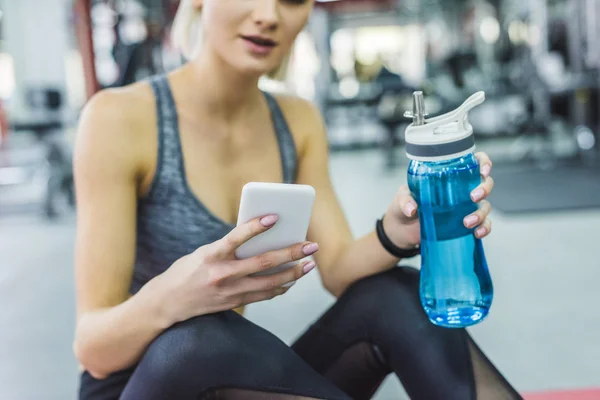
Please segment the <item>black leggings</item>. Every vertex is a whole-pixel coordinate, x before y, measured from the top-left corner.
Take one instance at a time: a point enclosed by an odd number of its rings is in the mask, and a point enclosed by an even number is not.
[[[412,400],[522,399],[478,348],[464,329],[448,329],[435,326],[428,321],[420,304],[418,294],[418,270],[401,267],[362,280],[351,286],[328,311],[290,348],[272,334],[232,311],[197,317],[173,326],[157,338],[149,347],[136,367],[114,374],[104,380],[96,380],[87,373],[82,374],[80,394],[82,400],[235,399],[259,400],[274,399],[370,399],[388,373],[395,372]]]

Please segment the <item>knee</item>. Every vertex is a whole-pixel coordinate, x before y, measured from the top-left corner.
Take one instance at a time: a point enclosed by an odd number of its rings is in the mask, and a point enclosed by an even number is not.
[[[236,348],[235,344],[236,336],[233,332],[235,328],[231,320],[236,317],[243,318],[237,315],[233,316],[228,312],[196,317],[175,325],[165,331],[151,343],[139,364],[138,368],[143,369],[145,376],[152,378],[163,380],[182,376],[186,371],[203,370],[207,368],[216,369],[221,365],[228,365],[228,360],[234,359]]]
[[[134,373],[143,376],[143,382],[150,382],[161,387],[165,386],[179,388],[176,390],[200,393],[216,387],[250,386],[258,384],[287,382],[296,378],[292,371],[298,371],[298,356],[283,342],[267,331],[255,325],[233,311],[197,317],[176,325],[163,333],[151,344]],[[168,398],[180,398],[175,395]]]
[[[411,297],[418,296],[420,271],[412,267],[405,267],[397,267],[387,271],[364,278],[354,283],[347,292],[350,296],[371,297],[384,301],[388,299],[401,297]]]
[[[411,316],[421,318],[425,316],[420,303],[419,292],[419,270],[411,267],[398,267],[391,270],[362,279],[351,286],[340,299],[347,303],[353,313],[360,313],[371,320],[376,319],[388,320],[392,315],[396,314],[405,317]]]

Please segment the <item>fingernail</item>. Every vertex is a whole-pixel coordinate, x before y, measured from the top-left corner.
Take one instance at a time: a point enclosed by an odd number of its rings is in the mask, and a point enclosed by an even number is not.
[[[478,216],[474,215],[470,215],[464,219],[465,226],[469,228],[474,226],[478,221],[479,220]]]
[[[312,243],[305,245],[302,250],[304,255],[308,256],[313,254],[317,252],[318,250],[318,244],[316,243]]]
[[[276,215],[269,215],[260,219],[260,224],[265,227],[269,227],[273,225],[277,222],[278,218],[278,216]]]
[[[490,174],[491,168],[489,164],[486,164],[481,167],[481,174],[485,177],[486,177]]]
[[[405,210],[404,209],[406,216],[411,217],[415,209],[415,207],[412,203],[408,203],[407,205],[406,203]]]
[[[481,227],[476,230],[476,235],[480,237],[481,237],[486,234],[487,231],[485,227]]]
[[[314,261],[312,261],[308,263],[303,267],[303,273],[306,274],[308,273],[315,268],[316,265]]]
[[[477,190],[473,191],[471,195],[473,200],[476,201],[483,199],[484,193],[483,189],[475,189]]]

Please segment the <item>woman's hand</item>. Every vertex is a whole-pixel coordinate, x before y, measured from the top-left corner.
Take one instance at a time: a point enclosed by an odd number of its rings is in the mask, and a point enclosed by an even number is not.
[[[417,204],[411,195],[407,186],[402,186],[398,191],[393,202],[389,207],[383,221],[385,232],[396,245],[401,248],[408,249],[413,248],[420,243],[420,227],[417,210]],[[481,152],[474,154],[480,166],[480,171],[484,181],[475,189],[471,193],[471,199],[480,205],[477,211],[465,217],[463,222],[466,228],[475,228],[475,234],[477,238],[482,238],[488,235],[491,231],[491,222],[487,217],[491,210],[491,205],[485,198],[491,193],[494,183],[490,175],[492,163],[487,154]]]
[[[294,267],[268,276],[249,276],[289,262],[300,260],[315,253],[319,249],[316,243],[304,242],[284,249],[263,254],[248,259],[240,260],[235,257],[235,250],[248,240],[269,229],[277,222],[277,216],[269,215],[261,218],[257,218],[235,228],[221,240],[201,247],[194,252],[178,260],[168,270],[158,277],[160,288],[164,288],[165,304],[164,310],[172,324],[197,316],[233,309],[252,303],[263,301],[285,293],[291,285],[283,286],[293,283],[314,268],[315,263],[311,261],[300,263]]]

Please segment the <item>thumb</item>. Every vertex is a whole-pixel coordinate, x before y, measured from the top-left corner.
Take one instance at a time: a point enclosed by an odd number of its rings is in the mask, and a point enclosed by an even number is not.
[[[411,219],[416,218],[417,214],[417,210],[418,206],[416,202],[413,198],[407,185],[403,185],[405,186],[400,187],[395,197],[394,203],[396,211],[396,215],[399,216],[401,215],[405,218]]]

